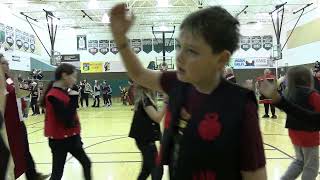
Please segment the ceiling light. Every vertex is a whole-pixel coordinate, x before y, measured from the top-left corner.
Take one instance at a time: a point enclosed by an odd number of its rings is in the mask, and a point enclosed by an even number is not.
[[[261,30],[263,28],[262,23],[258,21],[254,26],[254,29],[257,30]]]
[[[110,19],[107,13],[105,13],[102,17],[101,22],[104,23],[110,23]]]

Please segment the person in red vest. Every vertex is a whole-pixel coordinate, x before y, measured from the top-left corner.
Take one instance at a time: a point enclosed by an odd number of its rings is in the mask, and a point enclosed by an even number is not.
[[[4,113],[5,124],[7,133],[8,140],[12,157],[14,162],[15,167],[14,168],[15,178],[19,178],[23,173],[25,173],[27,180],[42,180],[46,179],[49,175],[44,175],[36,171],[34,161],[30,152],[28,139],[26,127],[23,121],[23,116],[22,103],[21,98],[27,96],[30,92],[20,89],[18,81],[11,76],[8,62],[2,54],[0,54],[0,63],[1,67],[5,74],[6,84],[6,91],[7,91],[5,108]]]
[[[51,180],[59,180],[62,178],[67,155],[69,153],[73,155],[81,164],[83,166],[84,174],[86,180],[91,180],[91,162],[83,148],[80,133],[80,124],[77,112],[77,103],[73,102],[68,93],[68,89],[73,87],[76,82],[76,68],[69,64],[62,64],[55,70],[55,80],[49,84],[42,100],[41,104],[45,109],[45,129],[44,134],[49,140],[49,144],[52,154],[52,163],[53,161],[52,169]]]
[[[277,119],[277,117],[275,113],[275,107],[272,103],[272,99],[268,98],[267,98],[262,94],[261,93],[259,103],[262,104],[264,104],[265,112],[263,118],[269,118],[269,107],[270,107],[272,115],[271,119]],[[256,79],[257,85],[258,90],[260,91],[260,87],[261,83],[265,80],[268,80],[270,82],[275,83],[276,78],[269,69],[265,69],[264,71],[264,75],[259,77]]]

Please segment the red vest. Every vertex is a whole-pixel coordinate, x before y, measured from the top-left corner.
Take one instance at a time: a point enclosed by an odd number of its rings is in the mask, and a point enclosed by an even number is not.
[[[52,103],[48,101],[48,97],[52,96],[63,102],[67,107],[70,102],[70,98],[67,93],[61,90],[56,88],[52,88],[48,93],[45,100],[46,101],[45,126],[45,136],[52,139],[62,139],[79,134],[80,134],[80,124],[79,119],[77,113],[75,113],[73,121],[78,121],[77,126],[73,128],[66,128],[63,123],[59,120],[55,113]]]
[[[11,154],[13,158],[14,164],[14,169],[15,177],[17,178],[19,177],[26,171],[27,167],[25,156],[25,150],[26,152],[25,145],[25,139],[27,135],[27,133],[23,127],[22,121],[21,123],[20,121],[19,112],[18,110],[16,94],[14,84],[7,81],[7,86],[6,88],[8,93],[6,97],[6,104],[5,111],[4,115],[6,128]]]

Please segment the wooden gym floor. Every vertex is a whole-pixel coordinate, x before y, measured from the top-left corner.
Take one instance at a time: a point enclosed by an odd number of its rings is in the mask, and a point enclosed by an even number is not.
[[[79,112],[82,128],[82,138],[85,150],[92,161],[92,172],[94,180],[135,180],[139,172],[141,164],[141,156],[132,139],[127,137],[131,122],[133,113],[130,106],[124,106],[120,103],[116,103],[110,108],[101,107],[99,108],[80,108]],[[261,119],[261,128],[263,135],[265,151],[267,159],[268,180],[279,180],[282,175],[294,157],[294,152],[286,130],[284,127],[285,114],[277,110],[278,119]],[[51,173],[51,154],[47,140],[43,135],[44,118],[42,114],[38,116],[30,116],[26,122],[31,152],[35,160],[37,169],[43,173]],[[82,180],[82,166],[72,157],[68,155],[64,173],[63,180]],[[262,105],[260,108],[260,116],[264,115]],[[167,180],[167,171],[162,179]],[[23,176],[18,180],[25,180]],[[320,174],[317,178],[320,180]]]

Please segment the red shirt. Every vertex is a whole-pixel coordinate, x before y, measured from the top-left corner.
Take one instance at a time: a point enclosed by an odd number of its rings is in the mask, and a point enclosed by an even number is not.
[[[305,147],[310,147],[319,146],[320,144],[320,136],[319,132],[297,131],[299,130],[297,130],[289,129],[289,136],[293,144],[298,146]],[[309,97],[309,104],[313,107],[315,112],[320,112],[320,94],[316,92],[313,92]]]
[[[241,129],[242,129],[241,134],[240,146],[241,150],[240,151],[241,165],[240,169],[244,171],[252,171],[264,167],[266,163],[265,158],[261,133],[259,125],[259,119],[257,111],[257,105],[253,102],[249,101],[246,105],[245,114],[244,120]],[[205,101],[209,95],[198,92],[194,87],[188,92],[187,98],[186,109],[189,114],[196,114],[201,106]],[[170,89],[175,87],[175,84],[178,80],[175,72],[164,72],[161,78],[161,86],[164,91],[168,93]],[[168,121],[170,121],[170,113],[168,110],[165,120],[165,127],[168,126]]]

